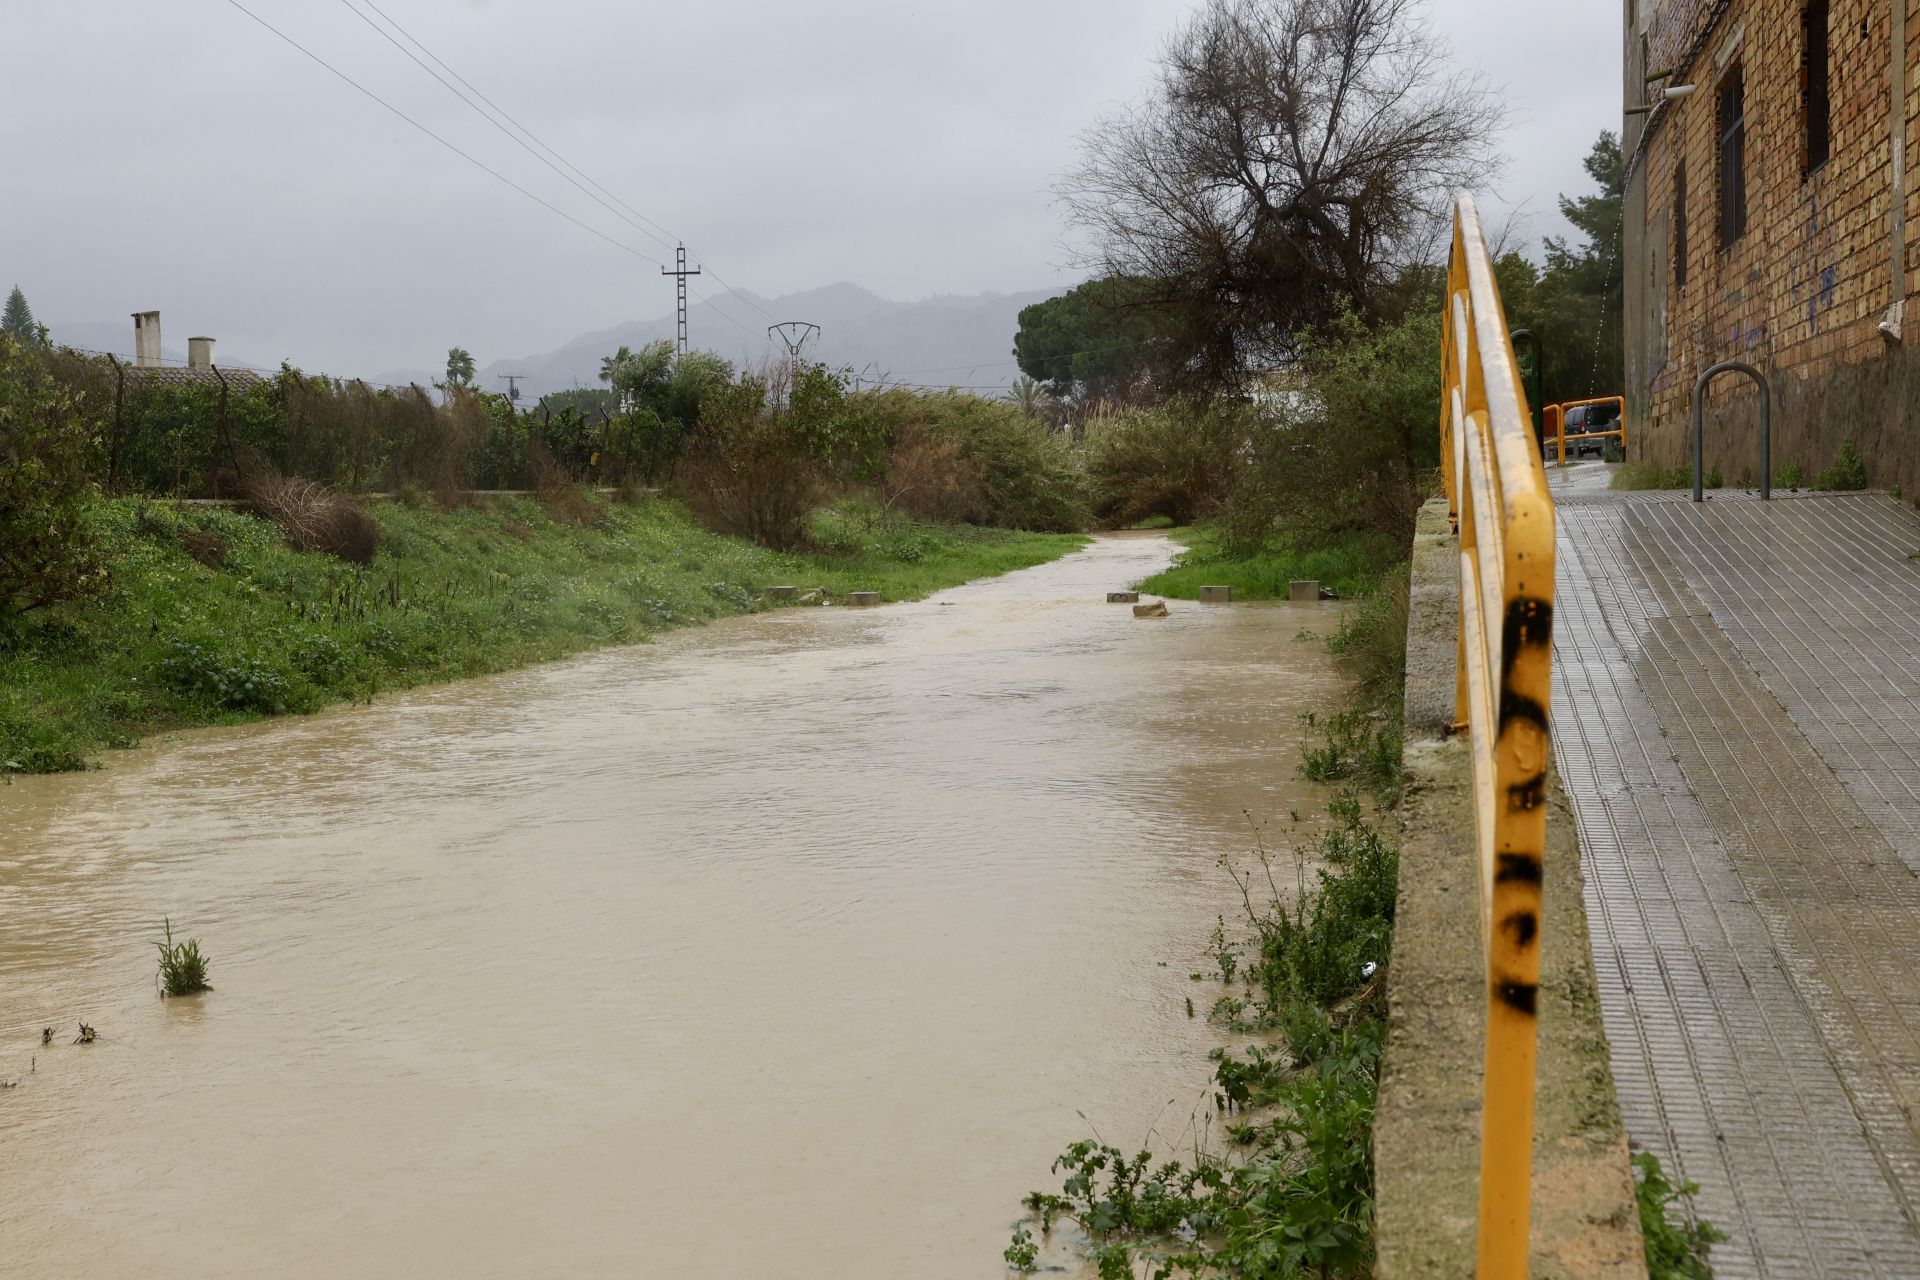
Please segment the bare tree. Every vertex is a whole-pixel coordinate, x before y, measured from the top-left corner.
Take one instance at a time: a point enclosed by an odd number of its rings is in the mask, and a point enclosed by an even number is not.
[[[1171,338],[1160,348],[1161,378],[1169,387],[1234,387],[1249,373],[1285,358],[1299,333],[1322,330],[1347,308],[1370,320],[1394,309],[1398,269],[1430,254],[1453,190],[1487,183],[1494,169],[1499,105],[1480,78],[1454,68],[1418,13],[1419,0],[1209,0],[1162,51],[1160,81],[1143,103],[1103,120],[1082,139],[1082,161],[1060,184],[1062,200],[1095,246],[1089,266],[1142,283],[1141,301],[1170,321]]]

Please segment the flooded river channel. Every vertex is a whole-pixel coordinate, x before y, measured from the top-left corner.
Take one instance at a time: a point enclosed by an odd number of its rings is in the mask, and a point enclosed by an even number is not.
[[[0,1272],[76,1276],[992,1278],[1019,1206],[1062,1146],[1093,1128],[1115,1142],[1186,1134],[1217,1038],[1203,1019],[1218,986],[1191,982],[1215,919],[1236,901],[1217,857],[1248,848],[1247,818],[1307,807],[1294,778],[1300,715],[1333,700],[1323,644],[1331,607],[1174,605],[1168,620],[1138,620],[1103,595],[1161,567],[1173,548],[1161,537],[1111,537],[1057,563],[884,610],[797,609],[745,617],[518,673],[413,692],[309,719],[187,734],[109,758],[103,771],[0,786],[0,1078],[22,1082],[0,1093]],[[214,992],[162,1002],[152,980],[161,916],[205,941]],[[98,1044],[71,1045],[80,1019],[98,1028]]]

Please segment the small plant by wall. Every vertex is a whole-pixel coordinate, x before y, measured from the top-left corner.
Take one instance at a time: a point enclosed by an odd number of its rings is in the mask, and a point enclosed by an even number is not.
[[[1832,464],[1816,477],[1812,487],[1822,491],[1855,491],[1865,489],[1868,483],[1864,462],[1852,441],[1848,440],[1843,442]]]

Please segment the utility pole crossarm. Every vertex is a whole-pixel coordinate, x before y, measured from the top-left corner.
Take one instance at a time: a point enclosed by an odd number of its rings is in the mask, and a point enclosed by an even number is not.
[[[811,322],[788,321],[769,326],[767,331],[770,337],[778,337],[786,348],[790,357],[798,357],[805,342],[818,337],[821,331],[820,326]]]
[[[688,353],[689,337],[688,325],[687,276],[702,274],[699,268],[688,269],[686,251],[683,243],[676,247],[676,266],[672,269],[661,267],[662,275],[675,277],[677,296],[677,355],[684,356]]]

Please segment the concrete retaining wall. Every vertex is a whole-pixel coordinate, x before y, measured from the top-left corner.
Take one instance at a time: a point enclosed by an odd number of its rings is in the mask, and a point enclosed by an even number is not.
[[[1473,1275],[1485,981],[1480,961],[1478,887],[1469,763],[1465,738],[1446,735],[1454,704],[1458,555],[1443,502],[1429,503],[1420,514],[1413,555],[1406,697],[1405,791],[1395,931],[1388,982],[1389,1021],[1375,1127],[1377,1276],[1384,1280]],[[1619,1117],[1591,963],[1579,854],[1571,812],[1556,775],[1550,782],[1543,935],[1531,1275],[1538,1280],[1573,1276],[1644,1280],[1646,1270],[1623,1129]]]

